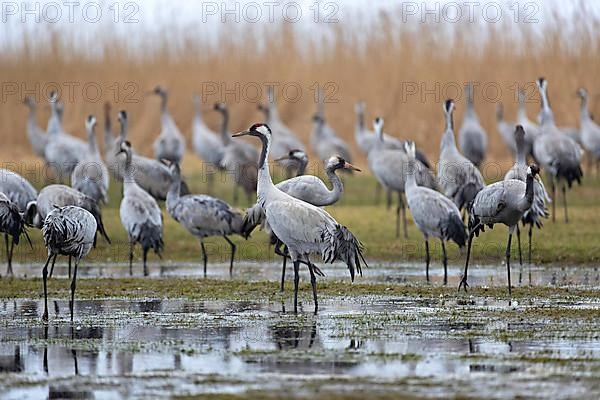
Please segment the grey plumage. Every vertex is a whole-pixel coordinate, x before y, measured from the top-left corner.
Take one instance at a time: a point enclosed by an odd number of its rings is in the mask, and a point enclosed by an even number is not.
[[[71,320],[73,322],[74,297],[76,286],[77,270],[80,260],[88,255],[94,245],[97,226],[95,217],[91,213],[84,209],[76,206],[66,206],[62,207],[56,206],[49,212],[44,221],[42,232],[45,244],[48,250],[48,257],[43,269],[44,303],[44,313],[42,319],[48,321],[47,287],[48,265],[51,259],[55,260],[58,255],[66,255],[75,259],[75,267],[71,284],[71,296],[69,304]]]
[[[517,151],[516,145],[514,137],[514,130],[515,124],[507,121],[504,118],[504,108],[502,103],[498,103],[496,110],[496,115],[497,129],[510,152],[515,155]]]
[[[386,148],[383,139],[383,130],[384,122],[382,118],[376,118],[374,122],[374,126],[376,134],[379,139],[371,149],[368,156],[368,162],[371,170],[381,185],[388,189],[398,193],[398,206],[396,210],[396,237],[399,237],[400,215],[402,216],[405,237],[408,237],[406,219],[405,205],[403,197],[408,170],[408,157],[405,150],[398,150]],[[416,180],[419,185],[435,189],[436,185],[435,179],[431,171],[421,163],[415,160],[415,168]]]
[[[189,232],[200,239],[204,265],[204,273],[206,277],[207,259],[203,239],[212,236],[221,236],[231,245],[230,276],[232,275],[236,247],[227,236],[237,234],[247,238],[242,229],[243,223],[243,214],[238,210],[234,209],[222,200],[206,195],[190,195],[180,196],[181,175],[179,164],[173,163],[170,168],[173,180],[167,199],[166,204],[169,215]]]
[[[462,286],[467,287],[467,274],[473,237],[484,231],[486,226],[492,228],[494,224],[501,223],[509,227],[506,253],[506,259],[509,296],[511,292],[510,265],[510,252],[512,236],[524,214],[530,208],[534,198],[534,181],[540,169],[534,164],[528,167],[526,182],[514,179],[505,180],[488,185],[478,192],[474,200],[469,204],[469,236],[467,254],[464,273],[459,286],[459,291]]]
[[[524,226],[529,224],[529,263],[531,263],[531,250],[532,230],[534,226],[540,228],[542,227],[543,223],[542,219],[547,218],[549,215],[546,205],[546,203],[551,201],[541,180],[537,179],[534,182],[534,196],[531,206],[524,214],[521,221]],[[516,161],[513,167],[509,170],[505,176],[504,180],[514,179],[526,182],[527,176],[527,169],[528,167],[526,163],[527,147],[525,132],[521,125],[517,125],[514,134],[515,141],[517,148],[517,154]],[[519,248],[520,250],[520,235],[518,232]]]
[[[415,177],[415,143],[407,143],[406,148],[409,160],[408,171],[405,187],[405,192],[408,204],[415,223],[424,236],[426,245],[426,278],[429,283],[429,266],[430,258],[428,237],[435,237],[441,240],[443,255],[444,277],[444,284],[447,284],[447,258],[445,246],[445,241],[452,240],[460,247],[464,247],[466,240],[466,230],[461,218],[459,209],[452,201],[440,193],[429,188],[418,186]]]
[[[167,160],[173,162],[182,162],[185,151],[185,141],[180,131],[167,108],[168,93],[164,88],[157,86],[152,93],[160,97],[161,101],[160,111],[161,131],[153,146],[156,160]]]
[[[525,132],[525,145],[526,155],[532,155],[533,148],[533,144],[536,139],[540,133],[540,127],[535,123],[529,119],[527,115],[526,104],[526,94],[524,90],[520,87],[518,97],[518,107],[516,123],[517,124],[522,126]]]
[[[343,261],[348,267],[353,281],[356,270],[361,273],[361,263],[365,264],[362,252],[362,246],[356,237],[345,227],[341,225],[323,209],[297,199],[276,188],[272,181],[266,161],[268,157],[272,139],[271,132],[268,126],[264,124],[255,124],[250,129],[233,136],[251,135],[259,138],[262,143],[262,150],[259,162],[258,199],[269,225],[275,234],[288,248],[294,264],[294,290],[294,308],[297,312],[297,299],[299,279],[299,268],[301,260],[307,263],[311,277],[311,282],[316,311],[318,307],[317,298],[315,268],[309,258],[310,253],[316,253],[320,254],[324,262]]]
[[[28,116],[26,129],[28,138],[34,152],[38,156],[45,159],[45,149],[48,141],[48,137],[45,131],[37,125],[36,112],[37,106],[34,100],[30,97],[26,97],[24,100],[24,104],[29,108],[29,112]]]
[[[446,127],[441,141],[437,180],[444,194],[454,202],[461,211],[475,196],[479,190],[485,186],[483,178],[480,172],[471,161],[462,155],[457,149],[454,134],[453,118],[454,104],[454,100],[447,100],[444,104],[443,108],[445,116]]]
[[[313,152],[318,158],[319,160],[324,161],[334,155],[338,155],[352,163],[352,157],[347,144],[340,138],[337,135],[327,123],[323,115],[315,114],[313,117],[313,129],[311,135],[311,145]]]
[[[232,141],[229,132],[229,111],[227,107],[224,103],[216,103],[213,108],[222,115],[221,136],[224,146],[224,155],[221,164],[228,174],[233,174],[234,186],[233,198],[235,204],[238,201],[237,188],[240,187],[244,190],[248,199],[255,193],[257,185],[257,166],[259,154],[255,147],[243,141]]]
[[[201,103],[201,99],[199,95],[194,95],[194,107],[195,111],[192,123],[192,141],[194,150],[198,156],[202,159],[204,163],[209,165],[216,170],[222,168],[221,165],[224,153],[224,145],[218,133],[211,130],[205,123],[202,117]],[[207,169],[207,173],[212,172]],[[207,176],[210,178],[213,176],[209,175]]]
[[[52,93],[50,97],[51,115],[48,125],[47,137],[48,141],[45,150],[45,157],[48,167],[52,168],[56,173],[57,177],[60,181],[68,181],[75,167],[87,153],[88,146],[84,141],[69,134],[64,131],[59,113],[57,102],[58,101],[56,93]]]
[[[101,157],[97,147],[95,131],[96,121],[95,117],[90,115],[86,120],[86,130],[88,137],[88,149],[87,153],[79,162],[73,171],[71,178],[71,186],[81,192],[95,200],[97,203],[101,202],[108,203],[109,172]]]
[[[474,96],[472,83],[465,86],[467,98],[467,106],[459,133],[459,143],[462,154],[476,166],[480,166],[484,159],[487,151],[487,135],[480,123],[474,107]]]
[[[566,201],[566,189],[565,182],[570,188],[575,180],[580,183],[583,176],[583,172],[580,165],[582,154],[582,148],[570,137],[561,132],[556,126],[554,120],[554,116],[550,105],[547,90],[547,82],[544,78],[540,78],[537,82],[541,98],[541,133],[535,140],[533,148],[533,153],[536,160],[549,175],[551,179],[552,199],[555,200],[555,181],[560,184],[563,180],[562,187],[564,201],[565,221],[568,222],[568,217]],[[554,200],[552,217],[555,221],[555,202]]]
[[[156,254],[160,256],[163,248],[163,220],[161,211],[155,199],[139,185],[134,177],[134,173],[132,161],[131,145],[127,140],[121,143],[121,151],[125,156],[124,183],[123,197],[120,206],[120,216],[121,222],[128,234],[130,246],[129,259],[130,276],[132,272],[133,248],[137,242],[141,245],[143,252],[143,270],[144,276],[148,276],[147,261],[147,253],[152,248]]]
[[[167,196],[172,180],[168,167],[164,163],[150,158],[135,154],[131,148],[132,158],[132,165],[133,177],[138,185],[145,191],[158,200],[165,200]],[[120,176],[124,175],[126,165],[126,158],[125,153],[120,152],[122,143],[127,140],[128,132],[128,122],[129,118],[127,112],[119,111],[118,117],[121,127],[121,133],[114,143],[115,159]],[[182,194],[188,194],[189,190],[186,183],[182,182]]]
[[[40,191],[37,200],[37,210],[41,221],[45,221],[48,214],[56,207],[76,206],[84,209],[92,214],[95,220],[98,231],[110,245],[110,239],[108,236],[103,224],[101,211],[96,201],[75,189],[64,185],[54,184],[45,187]]]
[[[12,202],[4,193],[0,192],[0,233],[5,233],[7,256],[7,275],[13,275],[12,264],[12,259],[14,246],[19,244],[21,235],[25,235],[31,246],[31,242],[27,233],[25,220],[16,203]],[[11,243],[9,248],[9,236],[11,239]]]
[[[600,159],[600,126],[590,116],[588,105],[588,93],[584,88],[580,88],[577,93],[581,100],[580,122],[581,140],[583,146],[590,156],[590,161],[593,157],[597,163]]]

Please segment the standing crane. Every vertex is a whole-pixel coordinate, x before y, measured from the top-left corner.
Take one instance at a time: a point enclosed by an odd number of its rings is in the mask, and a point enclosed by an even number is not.
[[[539,172],[539,168],[534,164],[528,166],[526,182],[515,179],[509,179],[490,184],[478,192],[469,209],[469,234],[467,254],[463,276],[459,284],[459,289],[464,286],[465,292],[468,286],[467,274],[473,237],[485,231],[485,226],[492,228],[494,224],[501,223],[508,227],[508,240],[506,250],[506,257],[507,275],[509,296],[512,292],[510,269],[511,245],[512,236],[519,222],[530,208],[534,199],[534,179]]]
[[[580,185],[583,172],[580,165],[582,154],[582,148],[570,137],[559,130],[555,124],[553,112],[550,105],[547,90],[547,81],[543,78],[539,78],[537,83],[541,98],[541,131],[539,136],[534,140],[533,153],[536,160],[550,177],[552,194],[552,220],[555,221],[556,185],[561,183],[564,202],[564,208],[565,222],[568,222],[568,216],[566,190],[566,186],[571,187],[573,182],[577,181]]]
[[[37,106],[35,101],[30,97],[26,97],[24,100],[24,104],[29,108],[29,112],[28,116],[26,129],[28,138],[34,152],[39,157],[45,159],[45,151],[48,140],[48,138],[44,130],[37,124],[36,113]]]
[[[167,160],[173,162],[182,162],[185,151],[185,140],[167,108],[168,92],[160,86],[156,86],[151,93],[160,97],[161,101],[160,109],[161,133],[155,141],[153,146],[156,160]]]
[[[467,84],[465,88],[467,96],[467,106],[466,110],[459,133],[459,142],[460,148],[465,157],[471,161],[477,167],[481,166],[487,151],[487,135],[480,123],[474,107],[474,101],[473,84]]]
[[[200,95],[195,95],[193,99],[195,112],[192,122],[192,142],[193,148],[196,153],[203,161],[203,171],[206,175],[208,186],[210,192],[214,191],[214,175],[216,171],[222,169],[222,161],[224,153],[224,146],[223,142],[217,133],[213,131],[206,125],[202,116],[201,104],[202,104]]]
[[[586,89],[580,88],[577,93],[581,100],[580,124],[581,138],[582,144],[587,152],[589,170],[591,171],[593,161],[595,160],[598,173],[600,166],[600,126],[591,118],[588,107],[588,94]]]
[[[70,287],[71,294],[69,304],[71,322],[73,322],[74,299],[76,287],[77,269],[81,259],[88,255],[95,243],[95,234],[97,229],[96,220],[92,214],[85,209],[75,206],[68,206],[62,207],[56,206],[46,217],[43,224],[42,231],[45,244],[48,250],[48,257],[42,271],[43,278],[44,298],[44,313],[41,320],[48,322],[48,308],[47,289],[48,265],[51,259],[55,260],[58,255],[66,255],[75,259],[75,263],[73,275]]]
[[[267,222],[275,234],[288,248],[294,264],[294,311],[297,312],[299,276],[299,268],[301,260],[307,263],[311,279],[315,312],[318,310],[316,279],[314,266],[309,257],[310,253],[317,253],[321,255],[323,261],[332,263],[337,260],[344,262],[348,267],[352,281],[354,280],[355,270],[362,274],[361,261],[366,265],[362,252],[362,245],[358,240],[346,227],[341,225],[324,210],[320,208],[295,198],[278,189],[273,183],[267,164],[272,138],[271,129],[265,124],[254,124],[248,129],[232,136],[237,137],[250,135],[258,138],[263,143],[259,161],[258,200],[266,217]]]
[[[4,233],[7,239],[7,275],[13,275],[12,264],[12,259],[14,246],[19,244],[21,235],[25,236],[31,245],[30,239],[27,233],[25,220],[16,203],[12,202],[4,193],[0,192],[0,233]],[[10,249],[8,247],[8,236],[12,237]]]
[[[444,285],[447,285],[447,258],[445,240],[453,240],[461,249],[465,246],[467,234],[458,208],[452,201],[440,193],[427,187],[418,186],[415,175],[416,163],[416,152],[414,143],[407,143],[405,147],[408,155],[408,171],[405,186],[405,193],[410,211],[417,226],[424,236],[426,253],[426,279],[429,283],[429,265],[430,261],[429,244],[429,237],[435,237],[440,239],[443,253],[444,279]]]

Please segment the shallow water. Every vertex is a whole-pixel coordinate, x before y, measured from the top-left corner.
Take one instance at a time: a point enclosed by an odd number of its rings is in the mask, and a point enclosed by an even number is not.
[[[68,303],[62,300],[51,300],[49,326],[39,323],[43,305],[40,300],[7,300],[0,302],[0,397],[8,399],[39,398],[142,398],[204,393],[242,393],[250,389],[305,394],[366,390],[371,394],[399,392],[425,396],[445,396],[457,395],[490,398],[536,397],[557,398],[598,398],[600,394],[600,334],[598,318],[600,303],[597,299],[580,299],[576,302],[541,299],[523,304],[485,297],[450,298],[363,296],[356,298],[331,298],[322,300],[318,315],[312,315],[312,302],[304,303],[298,315],[289,312],[291,303],[271,304],[251,302],[196,301],[159,299],[127,300],[117,299],[76,301],[74,326],[68,322]],[[561,319],[535,314],[538,307],[566,312]]]

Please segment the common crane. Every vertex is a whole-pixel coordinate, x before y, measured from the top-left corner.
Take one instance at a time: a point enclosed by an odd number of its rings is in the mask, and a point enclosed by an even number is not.
[[[338,155],[350,162],[353,160],[347,144],[340,138],[336,134],[329,126],[323,116],[316,114],[313,117],[313,129],[311,135],[311,144],[313,152],[317,156],[319,160],[324,161],[334,155]]]
[[[438,182],[444,194],[452,200],[461,211],[466,206],[485,185],[482,175],[475,165],[467,158],[462,155],[457,148],[454,135],[453,114],[455,105],[453,100],[450,99],[445,102],[443,107],[445,118],[445,130],[443,134],[440,146],[440,157],[438,165]]]
[[[163,219],[161,211],[154,197],[144,190],[137,182],[134,176],[131,145],[128,141],[123,141],[120,146],[120,153],[125,154],[124,184],[123,196],[120,206],[120,216],[121,222],[128,234],[130,247],[129,256],[129,265],[130,275],[132,275],[133,249],[137,242],[141,245],[143,252],[143,270],[144,276],[148,276],[147,261],[147,253],[151,248],[160,257],[163,247]]]
[[[478,192],[475,198],[469,207],[469,235],[464,273],[459,284],[459,289],[464,286],[465,292],[468,286],[467,274],[473,237],[485,231],[485,226],[492,228],[494,224],[501,223],[508,227],[508,239],[506,251],[506,257],[507,275],[509,296],[512,292],[510,270],[511,238],[519,222],[530,208],[534,200],[534,179],[539,172],[539,168],[534,164],[528,166],[526,182],[515,179],[504,180],[488,185]]]
[[[396,210],[396,237],[400,236],[400,216],[402,213],[402,218],[404,230],[404,237],[408,237],[406,218],[405,202],[403,197],[407,175],[408,161],[408,157],[405,150],[401,150],[387,149],[384,144],[383,133],[384,119],[377,117],[374,122],[374,127],[376,134],[379,139],[371,149],[368,156],[368,162],[371,170],[381,185],[390,190],[398,193],[398,206]],[[417,160],[415,166],[416,179],[419,185],[434,188],[436,187],[435,180],[430,170]]]
[[[234,181],[233,202],[237,204],[238,200],[237,189],[239,185],[245,192],[249,201],[257,186],[257,166],[259,154],[255,147],[243,141],[232,141],[229,132],[229,111],[227,106],[223,103],[215,103],[214,109],[221,114],[222,118],[221,131],[221,136],[224,146],[224,155],[222,161],[222,165],[229,174],[233,174]]]
[[[319,253],[325,262],[343,261],[349,268],[351,279],[354,280],[355,270],[362,274],[361,261],[366,265],[362,253],[362,245],[354,235],[345,227],[341,225],[324,210],[289,195],[280,190],[273,184],[267,162],[272,141],[271,129],[265,124],[254,124],[249,129],[233,135],[235,137],[249,135],[257,137],[262,142],[262,149],[259,161],[258,200],[265,214],[267,222],[275,234],[288,248],[294,264],[294,311],[297,312],[297,301],[299,278],[299,268],[301,260],[306,261],[311,277],[311,282],[315,307],[315,313],[318,309],[316,279],[314,267],[308,256],[312,253]]]
[[[575,180],[580,183],[583,176],[583,172],[580,165],[582,154],[582,149],[572,138],[565,134],[556,127],[552,110],[549,101],[547,90],[547,81],[543,78],[539,78],[537,83],[541,98],[541,131],[539,136],[534,140],[533,153],[536,160],[550,177],[552,194],[552,220],[555,222],[556,184],[562,182],[562,188],[564,203],[565,222],[568,222],[568,216],[566,190],[566,184],[570,188]]]
[[[204,273],[205,278],[207,273],[207,256],[204,243],[205,238],[213,236],[222,236],[231,247],[231,254],[229,272],[231,278],[233,274],[233,265],[235,257],[236,245],[229,239],[228,235],[237,234],[247,239],[247,235],[243,231],[243,214],[238,210],[232,208],[225,201],[206,195],[190,195],[180,196],[181,174],[180,167],[176,162],[169,166],[173,177],[171,187],[168,194],[166,204],[169,215],[189,232],[200,240],[203,259]]]
[[[161,160],[167,160],[173,162],[182,162],[185,151],[185,140],[167,108],[168,92],[160,86],[156,86],[151,93],[160,97],[161,103],[160,108],[161,132],[155,141],[153,146],[156,159]]]
[[[202,104],[200,95],[193,96],[195,113],[192,122],[192,142],[194,150],[199,157],[203,160],[203,175],[206,174],[209,191],[213,192],[214,184],[214,175],[217,171],[222,169],[222,161],[224,153],[224,146],[223,142],[217,133],[211,130],[205,123],[203,119],[201,107]]]
[[[417,185],[415,174],[416,166],[416,153],[414,143],[406,143],[405,145],[408,156],[408,169],[405,187],[405,193],[410,211],[417,226],[425,238],[426,262],[426,279],[429,283],[429,265],[430,261],[429,244],[429,237],[440,238],[443,254],[444,278],[444,285],[447,284],[447,258],[445,241],[450,240],[454,241],[461,249],[465,246],[467,233],[458,208],[453,202],[442,194],[429,188]]]
[[[37,106],[33,98],[25,96],[24,103],[29,109],[26,128],[29,141],[35,154],[39,157],[45,159],[45,151],[48,140],[48,137],[44,130],[37,124],[36,113]]]
[[[551,201],[541,180],[537,178],[534,182],[534,196],[532,205],[524,214],[521,221],[524,226],[529,225],[529,239],[528,258],[529,266],[531,263],[532,237],[533,226],[541,228],[543,224],[542,219],[549,216],[546,203]],[[526,161],[527,153],[526,133],[521,125],[517,125],[515,129],[514,136],[517,148],[516,160],[514,166],[509,170],[505,176],[504,180],[515,179],[526,182],[527,178],[527,165]],[[520,229],[517,225],[517,234],[519,253],[521,263],[522,263],[521,256]]]
[[[4,233],[6,238],[7,252],[7,275],[13,275],[12,265],[12,261],[14,246],[19,244],[21,235],[25,236],[31,245],[30,239],[27,233],[25,220],[16,203],[12,202],[4,193],[0,192],[0,233]],[[9,249],[8,242],[8,237],[11,236],[11,244]]]
[[[480,123],[474,107],[474,96],[472,84],[466,84],[465,89],[467,96],[467,105],[459,134],[459,144],[463,155],[473,163],[477,167],[481,166],[487,151],[487,135]]]
[[[591,118],[588,107],[588,94],[586,89],[580,88],[577,93],[581,100],[580,125],[581,137],[582,145],[588,153],[588,169],[591,170],[592,164],[595,159],[596,163],[597,171],[600,166],[600,126]]]
[[[506,145],[512,155],[515,155],[517,151],[516,146],[514,135],[514,123],[507,122],[504,118],[504,108],[502,103],[499,103],[496,108],[496,115],[497,129]]]
[[[71,178],[71,186],[93,199],[98,203],[103,202],[108,204],[109,172],[101,157],[97,146],[95,130],[96,124],[96,118],[90,115],[86,120],[86,131],[88,136],[89,146],[86,156],[81,159],[73,171]]]
[[[75,259],[75,264],[70,289],[71,294],[69,304],[71,322],[73,322],[74,299],[76,287],[77,269],[81,259],[88,255],[94,245],[97,227],[95,218],[91,213],[84,209],[76,206],[54,206],[53,210],[49,212],[44,221],[42,229],[44,241],[48,251],[48,257],[42,271],[43,278],[44,298],[44,313],[41,320],[48,322],[48,302],[47,289],[48,265],[52,258],[53,264],[58,255],[65,255]]]

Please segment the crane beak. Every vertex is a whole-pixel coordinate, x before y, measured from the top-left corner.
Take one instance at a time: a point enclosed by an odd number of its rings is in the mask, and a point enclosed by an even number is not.
[[[233,134],[232,137],[238,137],[245,136],[250,134],[250,131],[248,130],[244,130],[246,131],[243,131]]]
[[[291,160],[292,158],[288,156],[284,156],[279,158],[278,158],[274,160],[274,161],[278,162],[286,160]]]
[[[344,165],[344,169],[353,170],[358,172],[362,172],[362,170],[358,168],[347,162]]]

